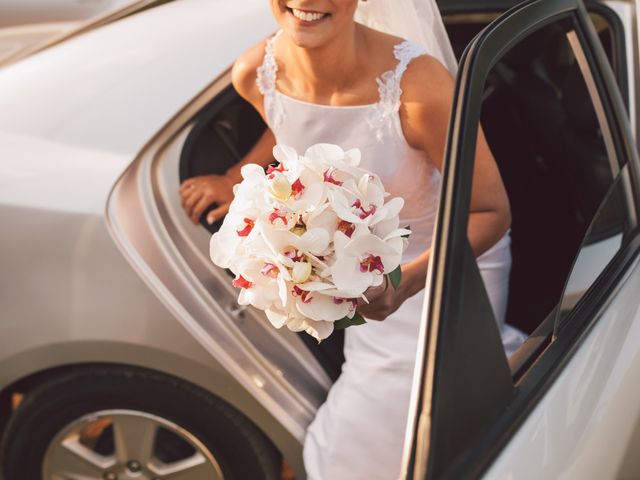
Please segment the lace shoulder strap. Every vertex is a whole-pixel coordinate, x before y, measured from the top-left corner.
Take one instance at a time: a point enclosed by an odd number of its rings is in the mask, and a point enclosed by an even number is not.
[[[267,40],[262,64],[257,69],[256,83],[260,92],[263,96],[266,115],[270,128],[275,129],[280,126],[285,116],[284,109],[279,96],[275,95],[276,89],[276,78],[278,67],[273,51],[273,41],[283,32],[279,29],[274,35]]]
[[[380,102],[387,103],[397,109],[400,105],[400,99],[402,92],[400,85],[402,77],[409,64],[414,58],[427,53],[424,47],[409,40],[406,40],[394,46],[394,55],[398,62],[394,70],[390,70],[381,76],[379,82]]]
[[[426,49],[422,46],[409,40],[406,40],[394,46],[394,55],[398,62],[395,70],[395,74],[399,81],[412,59],[427,53]]]
[[[268,39],[266,43],[262,64],[257,69],[257,73],[256,82],[260,92],[264,95],[271,94],[275,89],[276,76],[278,68],[273,52],[273,42],[283,30],[279,30],[275,34]]]
[[[379,101],[375,113],[369,120],[370,126],[375,130],[378,140],[382,140],[384,127],[386,126],[390,128],[392,116],[398,112],[401,104],[400,99],[402,94],[401,83],[401,79],[409,64],[414,58],[427,53],[426,49],[420,45],[409,40],[406,40],[394,46],[394,55],[398,62],[395,68],[384,73],[377,79],[379,95]]]

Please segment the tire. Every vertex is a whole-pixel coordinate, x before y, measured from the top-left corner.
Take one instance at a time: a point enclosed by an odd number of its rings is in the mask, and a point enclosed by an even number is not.
[[[5,480],[41,480],[49,446],[57,445],[60,432],[71,425],[76,425],[81,417],[95,412],[116,410],[141,412],[178,426],[197,440],[194,444],[204,446],[214,458],[225,480],[280,479],[281,456],[265,435],[245,417],[225,402],[199,387],[164,374],[139,368],[114,365],[93,365],[67,369],[40,382],[27,392],[21,404],[11,417],[0,443],[0,464]],[[184,439],[180,439],[182,448],[186,448]],[[171,437],[175,445],[178,437]]]

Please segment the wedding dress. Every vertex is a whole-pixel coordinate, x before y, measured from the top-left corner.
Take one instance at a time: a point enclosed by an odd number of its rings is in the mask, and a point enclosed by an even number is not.
[[[344,351],[346,360],[341,373],[308,429],[304,447],[304,460],[309,480],[395,480],[400,470],[402,449],[425,289],[405,301],[399,309],[383,321],[370,321],[366,324],[346,329]],[[391,196],[403,196],[405,204],[400,214],[400,226],[410,226],[412,233],[401,263],[409,262],[430,246],[436,214],[441,177],[440,172],[426,161],[424,154],[408,144],[403,134],[398,111],[401,97],[400,81],[411,60],[425,52],[422,46],[407,40],[396,45],[393,51],[398,65],[378,78],[379,100],[374,104],[350,106],[332,106],[309,103],[285,95],[276,89],[277,63],[273,53],[273,45],[282,31],[268,40],[262,65],[258,69],[258,86],[263,95],[267,121],[278,143],[291,146],[301,153],[314,143],[334,143],[346,150],[357,147],[362,151],[361,166],[378,174]],[[498,243],[479,257],[478,262],[492,305],[500,326],[507,355],[523,341],[522,333],[504,323],[509,273],[511,264],[510,237],[506,234]]]

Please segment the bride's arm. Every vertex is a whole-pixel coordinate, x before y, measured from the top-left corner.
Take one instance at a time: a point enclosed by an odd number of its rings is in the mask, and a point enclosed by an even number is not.
[[[274,161],[272,151],[275,144],[275,138],[271,130],[267,127],[257,142],[239,162],[230,168],[222,175],[204,175],[188,178],[181,184],[180,191],[183,207],[194,224],[198,223],[203,212],[214,203],[218,206],[207,214],[206,220],[210,225],[217,219],[221,218],[226,214],[233,199],[233,185],[241,181],[240,171],[242,166],[249,163],[256,163],[265,167]],[[232,84],[239,95],[246,100],[264,117],[262,97],[256,85],[256,70],[261,62],[265,42],[261,42],[244,53],[236,60],[232,69]]]
[[[256,80],[258,68],[262,62],[266,42],[263,41],[245,52],[234,62],[231,73],[232,84],[237,93],[254,107],[266,123],[263,98],[257,86]],[[267,126],[264,132],[258,141],[242,160],[228,171],[227,175],[231,176],[235,183],[241,181],[240,170],[243,165],[250,163],[256,163],[265,167],[274,161],[272,151],[276,143],[275,136]]]
[[[402,80],[403,93],[400,114],[404,135],[410,145],[424,152],[426,159],[441,171],[447,131],[453,100],[454,78],[437,60],[429,56],[423,56],[414,60],[409,66]],[[490,248],[506,233],[511,223],[509,201],[495,161],[480,126],[477,140],[476,155],[471,195],[468,236],[473,251],[477,257]],[[420,256],[402,266],[402,279],[398,290],[389,289],[385,292],[380,289],[366,293],[375,300],[359,310],[368,318],[383,319],[398,308],[404,300],[424,288],[430,251],[426,249]]]

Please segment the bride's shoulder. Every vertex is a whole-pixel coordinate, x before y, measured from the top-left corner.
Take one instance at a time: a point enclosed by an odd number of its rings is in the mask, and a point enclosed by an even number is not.
[[[455,80],[453,76],[437,58],[429,54],[423,54],[416,57],[409,63],[401,81],[402,96],[401,102],[409,107],[432,107],[435,105],[446,106],[448,102],[452,99]]]
[[[439,158],[440,149],[433,146],[439,145],[445,137],[453,102],[455,79],[438,59],[428,54],[424,54],[413,59],[409,64],[406,71],[401,80],[402,93],[400,111],[400,117],[405,137],[410,145],[431,153],[432,158]]]
[[[244,52],[237,58],[232,67],[231,74],[231,80],[234,88],[243,98],[253,104],[260,104],[261,95],[256,82],[258,67],[262,64],[267,41],[267,38]]]

